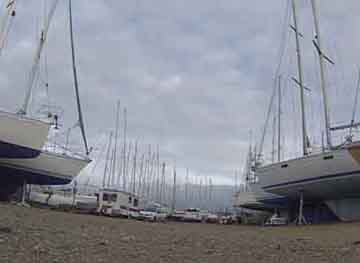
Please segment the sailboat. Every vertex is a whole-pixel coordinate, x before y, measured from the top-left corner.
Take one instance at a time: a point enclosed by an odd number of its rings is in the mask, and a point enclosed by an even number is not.
[[[26,111],[27,106],[24,102],[25,107],[21,109],[21,113],[13,113],[1,110],[0,111],[0,158],[33,158],[39,155],[47,139],[50,127],[50,122],[44,121],[27,116]],[[10,21],[15,15],[15,10],[16,0],[9,0],[4,4],[5,12],[0,21],[0,54],[2,52],[7,34],[9,30]],[[29,78],[29,87],[33,85],[35,75],[37,71],[42,48],[46,37],[46,34],[50,24],[52,13],[51,13],[45,25],[40,44],[36,52],[32,69]]]
[[[287,207],[288,203],[288,198],[275,194],[267,192],[263,189],[261,184],[251,168],[254,166],[254,155],[252,151],[252,146],[250,145],[245,165],[243,183],[242,187],[235,193],[234,200],[234,206],[256,210],[270,210]]]
[[[50,150],[53,148],[46,149],[42,149],[40,153],[37,157],[29,159],[21,158],[16,158],[12,159],[8,158],[0,158],[0,169],[2,172],[1,178],[10,185],[18,184],[19,181],[29,184],[51,185],[66,184],[71,182],[73,178],[79,174],[81,170],[87,166],[91,160],[88,156],[90,151],[89,152],[85,131],[81,108],[79,91],[75,59],[75,55],[72,19],[72,2],[69,0],[69,13],[70,35],[72,56],[74,83],[76,96],[78,115],[78,125],[81,131],[85,147],[86,155],[76,154],[66,150],[61,152]],[[54,9],[51,9],[49,16],[52,16]]]
[[[261,185],[263,190],[270,193],[288,197],[294,200],[300,200],[299,220],[302,220],[302,206],[304,201],[320,201],[325,202],[335,215],[344,220],[354,219],[354,217],[360,218],[360,214],[354,212],[354,208],[358,210],[360,202],[360,142],[352,141],[351,135],[343,144],[336,146],[333,145],[331,132],[340,129],[351,129],[359,125],[352,120],[350,124],[339,127],[331,127],[329,109],[325,71],[324,69],[326,60],[331,63],[331,60],[324,54],[321,43],[321,37],[319,27],[318,9],[316,0],[311,0],[311,4],[314,21],[316,35],[313,43],[318,53],[319,58],[320,76],[320,83],[322,95],[325,125],[326,145],[320,153],[312,153],[308,152],[308,139],[306,129],[306,125],[304,95],[304,88],[302,76],[301,51],[299,41],[299,34],[297,24],[296,1],[292,0],[292,4],[294,25],[293,29],[296,37],[296,43],[298,71],[298,80],[295,81],[300,87],[303,154],[301,157],[266,165],[261,164],[259,153],[258,160],[259,165],[255,166],[255,173]],[[262,140],[260,149],[263,143]]]

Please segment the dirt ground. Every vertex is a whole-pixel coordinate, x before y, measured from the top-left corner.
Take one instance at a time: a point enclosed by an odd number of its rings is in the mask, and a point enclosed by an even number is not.
[[[104,262],[212,262],[217,263],[238,262],[360,262],[360,223],[323,225],[300,227],[291,226],[287,227],[268,228],[252,226],[195,224],[187,223],[152,223],[133,221],[124,219],[75,214],[32,208],[24,208],[6,204],[0,204],[0,263],[7,263],[36,263],[63,262],[67,263]]]

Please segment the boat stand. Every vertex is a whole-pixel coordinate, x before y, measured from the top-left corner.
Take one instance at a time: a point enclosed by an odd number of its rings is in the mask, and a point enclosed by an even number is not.
[[[296,224],[299,225],[307,225],[307,222],[304,216],[303,215],[303,193],[304,195],[303,191],[300,191],[299,206],[299,211],[298,216],[295,221]]]
[[[26,207],[30,207],[30,206],[26,201],[26,193],[27,183],[25,178],[23,181],[23,185],[21,187],[21,199],[20,203],[18,203],[19,206]]]

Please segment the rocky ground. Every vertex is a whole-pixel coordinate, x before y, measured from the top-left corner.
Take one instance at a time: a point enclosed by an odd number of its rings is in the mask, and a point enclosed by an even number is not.
[[[36,263],[63,262],[67,263],[120,262],[130,263],[135,262],[212,262],[216,263],[239,262],[360,262],[360,223],[323,225],[302,227],[291,226],[287,227],[267,228],[251,226],[168,223],[151,223],[132,221],[124,219],[110,218],[53,211],[44,209],[24,208],[6,204],[0,204],[0,263]]]

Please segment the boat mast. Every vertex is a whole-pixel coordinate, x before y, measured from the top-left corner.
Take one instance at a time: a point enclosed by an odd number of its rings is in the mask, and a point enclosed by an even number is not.
[[[34,84],[36,74],[37,74],[40,61],[42,52],[43,49],[46,41],[49,28],[55,11],[59,0],[55,0],[52,6],[48,15],[45,20],[44,24],[40,37],[39,42],[34,55],[34,59],[32,67],[30,71],[29,77],[27,85],[27,89],[26,93],[22,107],[18,112],[18,114],[25,115],[27,114],[30,102],[32,91]]]
[[[126,141],[127,129],[127,110],[125,106],[124,111],[124,134],[123,143],[124,141],[123,148],[123,171],[122,175],[123,179],[123,190],[127,189],[126,188],[126,156],[127,158],[126,149],[127,145]]]
[[[156,157],[156,178],[157,176],[156,183],[156,196],[158,202],[160,199],[160,167],[159,150],[159,144],[157,144]]]
[[[5,44],[6,37],[8,33],[11,21],[11,20],[15,15],[15,7],[16,1],[14,0],[8,0],[5,6],[5,12],[6,12],[2,17],[1,21],[0,22],[0,56],[1,54]]]
[[[174,167],[173,174],[173,187],[172,191],[173,189],[172,194],[172,213],[176,212],[175,211],[176,203],[176,167]]]
[[[112,137],[113,133],[111,132],[110,131],[108,146],[105,162],[104,174],[103,175],[102,188],[105,188],[106,182],[106,176],[108,169],[108,159],[110,158],[110,154],[112,141]]]
[[[79,88],[77,75],[76,64],[75,54],[74,41],[73,32],[72,11],[72,0],[69,0],[69,16],[70,36],[71,47],[72,57],[72,65],[73,71],[74,83],[76,96],[78,115],[78,120],[80,127],[84,143],[86,154],[87,155],[89,155],[89,150],[86,136],[81,106],[80,99]]]
[[[134,193],[135,195],[136,187],[136,177],[137,161],[137,157],[138,145],[138,141],[135,142],[135,147],[133,161],[133,167],[132,184],[132,193]]]
[[[308,154],[307,149],[307,141],[306,122],[305,107],[304,98],[304,94],[303,75],[302,64],[301,49],[299,37],[300,34],[298,30],[298,22],[296,4],[296,0],[292,0],[293,18],[295,35],[296,43],[297,63],[298,67],[298,78],[299,78],[297,82],[300,86],[300,100],[301,110],[302,132],[302,141],[303,155],[305,156]]]
[[[352,140],[352,130],[354,126],[356,112],[358,101],[360,85],[360,69],[359,72],[357,84],[355,96],[353,109],[351,121],[350,125],[349,136],[350,140]]]
[[[316,33],[314,44],[315,44],[318,51],[319,56],[320,76],[321,83],[321,87],[323,98],[324,113],[325,121],[325,127],[326,131],[325,132],[327,145],[330,149],[332,148],[332,144],[330,130],[330,118],[328,102],[326,82],[324,64],[324,59],[325,59],[324,55],[322,51],[321,39],[320,35],[319,24],[317,9],[316,1],[315,0],[311,0],[312,9],[313,13],[315,29],[315,35]]]
[[[281,75],[279,75],[278,82],[278,136],[277,141],[278,145],[277,146],[278,162],[282,161],[281,160]]]
[[[117,147],[119,128],[119,124],[120,106],[120,101],[118,100],[117,104],[116,117],[115,132],[114,153],[114,157],[112,165],[113,165],[112,172],[112,183],[114,186],[115,182],[115,179],[116,173],[118,170],[116,169],[117,155]]]

